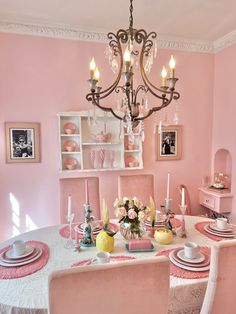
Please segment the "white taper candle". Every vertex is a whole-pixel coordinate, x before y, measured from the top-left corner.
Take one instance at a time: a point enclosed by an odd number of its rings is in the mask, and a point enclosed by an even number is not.
[[[185,205],[185,190],[186,189],[182,188],[181,195],[181,207],[184,207]]]

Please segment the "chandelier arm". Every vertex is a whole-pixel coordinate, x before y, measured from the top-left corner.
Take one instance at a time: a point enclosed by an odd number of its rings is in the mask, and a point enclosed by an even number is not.
[[[140,91],[141,90],[147,92],[148,90],[148,88],[147,87],[143,85],[139,85],[136,89],[135,93],[134,102],[135,103],[136,103],[138,94]]]
[[[166,104],[162,105],[158,107],[154,107],[148,111],[148,112],[145,116],[134,118],[134,121],[141,121],[145,119],[151,115],[151,114],[160,110],[164,108],[169,105],[170,102],[169,102]]]
[[[101,106],[99,103],[99,99],[98,98],[98,102],[94,96],[95,96],[93,93],[92,97],[92,101],[93,105],[97,105],[96,106],[104,111],[109,112],[111,112],[113,116],[119,119],[119,120],[123,120],[123,117],[121,117],[115,113],[113,109],[108,107]]]

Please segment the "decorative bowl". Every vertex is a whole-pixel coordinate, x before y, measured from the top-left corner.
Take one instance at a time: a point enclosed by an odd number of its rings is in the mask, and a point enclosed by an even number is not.
[[[63,129],[66,135],[67,134],[74,134],[76,130],[76,125],[74,123],[68,122],[70,123],[66,123],[63,128]]]
[[[96,134],[93,135],[93,139],[97,142],[102,143],[108,142],[111,138],[111,133],[104,133],[102,130],[100,133]]]
[[[64,159],[64,165],[67,170],[74,170],[76,167],[78,163],[78,162],[75,158],[71,157],[68,157]]]
[[[74,152],[76,150],[77,144],[76,142],[72,140],[69,140],[65,142],[63,146],[65,151],[68,152]]]
[[[128,163],[129,167],[133,168],[131,167],[137,167],[138,166],[138,162],[136,161],[132,161],[134,162],[130,162]]]
[[[163,245],[171,243],[173,240],[173,235],[172,231],[166,228],[160,228],[156,229],[156,230],[154,234],[154,238],[159,244],[163,244]]]
[[[125,158],[125,166],[128,167],[129,167],[129,163],[133,162],[137,162],[137,159],[132,155],[127,155]]]

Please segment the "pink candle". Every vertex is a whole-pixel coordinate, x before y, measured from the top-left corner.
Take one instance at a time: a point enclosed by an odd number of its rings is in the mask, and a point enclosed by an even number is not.
[[[88,181],[86,178],[85,183],[85,202],[88,206],[89,202],[89,196],[88,185]]]

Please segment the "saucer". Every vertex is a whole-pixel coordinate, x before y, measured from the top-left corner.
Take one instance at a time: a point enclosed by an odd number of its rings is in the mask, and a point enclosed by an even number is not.
[[[26,265],[36,260],[41,256],[43,252],[41,248],[38,248],[38,254],[31,258],[27,260],[19,262],[15,261],[15,263],[11,263],[5,262],[1,260],[0,261],[0,266],[11,267],[21,266]]]
[[[20,255],[16,255],[13,249],[12,248],[5,253],[6,257],[9,259],[17,259],[25,257],[29,255],[34,251],[34,247],[28,245],[27,247],[26,245],[25,252],[25,253]]]
[[[25,257],[22,257],[15,259],[8,258],[6,255],[6,252],[1,253],[0,256],[0,260],[6,263],[10,263],[8,264],[14,263],[18,263],[26,261],[32,259],[39,254],[39,248],[34,248],[33,252]]]
[[[200,263],[204,261],[205,259],[205,255],[200,252],[198,252],[196,258],[192,259],[189,258],[184,255],[184,249],[177,251],[177,256],[182,260],[189,263]]]
[[[175,260],[174,256],[174,252],[172,250],[169,255],[170,260],[174,265],[179,267],[180,268],[191,271],[198,272],[208,271],[210,268],[210,264],[207,266],[199,267],[195,267],[193,263],[193,266],[189,266],[182,264]]]
[[[218,228],[216,224],[214,222],[213,224],[209,224],[208,227],[213,230],[220,232],[224,233],[222,232],[228,232],[232,233],[232,227],[228,226],[227,228],[223,229]]]
[[[223,233],[219,231],[215,231],[209,228],[209,225],[205,225],[204,228],[205,231],[210,234],[221,237],[226,238],[234,238],[234,234],[232,233],[224,233],[223,231]]]

